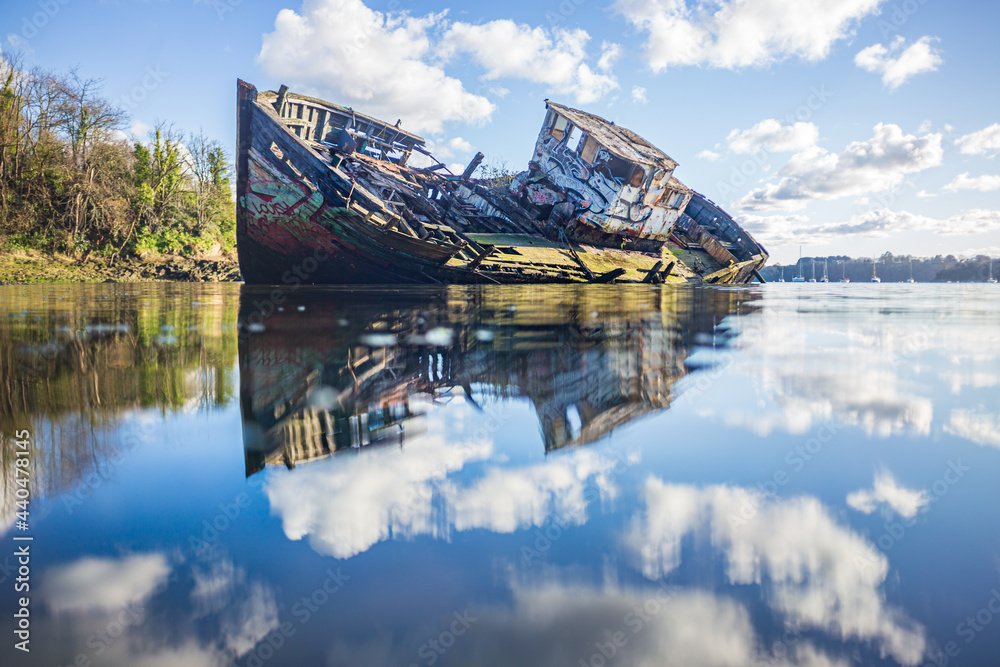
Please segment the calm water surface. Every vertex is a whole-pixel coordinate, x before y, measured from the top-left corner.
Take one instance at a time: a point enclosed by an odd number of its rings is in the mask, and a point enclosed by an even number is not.
[[[1000,297],[996,285],[772,285],[747,289],[593,288],[449,288],[402,291],[302,289],[283,294],[232,285],[145,285],[0,286],[0,604],[0,662],[4,665],[546,665],[992,665],[1000,662]],[[14,648],[18,537],[30,536],[30,655]],[[30,431],[30,504],[27,530],[17,526],[17,431]]]

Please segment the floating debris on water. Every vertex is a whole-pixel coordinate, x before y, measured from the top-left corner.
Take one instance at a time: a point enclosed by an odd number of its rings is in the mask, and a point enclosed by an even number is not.
[[[395,334],[383,333],[368,333],[360,335],[359,340],[362,344],[372,347],[388,347],[395,346],[399,340]]]

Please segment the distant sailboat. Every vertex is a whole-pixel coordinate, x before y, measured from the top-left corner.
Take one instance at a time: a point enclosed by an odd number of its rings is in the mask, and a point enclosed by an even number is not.
[[[908,283],[914,283],[916,282],[913,277],[913,261],[911,258],[910,263],[910,275],[909,279],[904,282]]]
[[[823,276],[820,281],[824,283],[829,283],[828,268],[828,258],[824,258],[824,269]]]
[[[846,261],[845,261],[843,262],[842,263],[842,277],[839,282],[842,283],[850,283],[850,279],[846,279]]]
[[[815,277],[816,272],[815,269],[815,260],[811,259],[811,269],[812,275],[810,279],[808,281],[809,283],[813,283],[817,282],[816,278]]]
[[[798,275],[793,277],[792,282],[795,283],[802,283],[806,282],[806,281],[802,274],[802,246],[800,246],[800,258],[797,265],[799,271]]]
[[[993,276],[992,268],[993,264],[992,256],[991,258],[990,256],[989,271],[989,277],[987,281],[989,283],[997,283],[997,281]]]
[[[873,256],[873,270],[872,274],[871,283],[880,283],[881,279],[877,276],[876,271],[876,265],[877,263],[875,258]]]
[[[776,281],[780,283],[784,283],[786,282],[785,277],[785,266],[781,266],[781,277]]]

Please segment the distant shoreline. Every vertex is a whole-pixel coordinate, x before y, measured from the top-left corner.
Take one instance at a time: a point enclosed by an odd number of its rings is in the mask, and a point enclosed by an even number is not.
[[[241,280],[236,255],[219,255],[189,256],[155,254],[142,257],[117,258],[113,263],[101,255],[92,254],[84,259],[58,253],[46,253],[30,250],[0,250],[0,285],[42,283],[65,283],[138,282],[152,281],[185,282],[233,282]]]

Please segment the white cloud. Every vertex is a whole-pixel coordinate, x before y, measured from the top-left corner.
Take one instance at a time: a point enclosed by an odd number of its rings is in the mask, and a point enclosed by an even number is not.
[[[726,138],[730,150],[736,153],[755,153],[759,148],[771,152],[802,151],[815,145],[819,136],[818,128],[812,122],[797,122],[791,125],[784,125],[776,119],[766,119],[746,130],[733,129]]]
[[[722,155],[718,153],[711,150],[706,149],[697,153],[696,157],[700,159],[711,161],[716,161],[721,159]]]
[[[880,123],[874,127],[872,139],[850,143],[841,154],[827,153],[823,148],[813,147],[793,155],[779,173],[780,180],[753,190],[738,202],[738,206],[750,210],[801,210],[812,200],[825,200],[889,190],[901,184],[906,176],[941,164],[943,155],[942,136],[939,132],[919,136],[904,134],[898,125]]]
[[[30,60],[34,60],[35,56],[35,52],[31,45],[30,41],[15,33],[8,33],[7,40],[11,52],[21,54]]]
[[[458,153],[471,153],[474,149],[473,145],[462,137],[456,137],[448,141],[448,145],[450,149]]]
[[[645,487],[646,512],[635,519],[626,536],[626,542],[641,563],[645,577],[658,580],[681,565],[681,543],[691,534],[695,545],[710,545],[724,554],[727,577],[732,584],[765,586],[767,590],[763,598],[773,609],[788,616],[788,622],[822,630],[848,638],[875,642],[881,650],[903,665],[918,665],[924,653],[927,639],[923,628],[886,605],[881,589],[889,570],[885,555],[873,549],[859,534],[838,525],[817,498],[803,497],[766,501],[757,490],[726,486],[699,487],[666,483],[650,476]]]
[[[476,25],[448,20],[445,12],[416,17],[405,12],[378,12],[365,5],[362,0],[305,0],[299,12],[285,8],[276,15],[274,30],[264,35],[258,61],[267,76],[284,81],[297,89],[357,108],[390,121],[402,117],[404,128],[419,132],[439,132],[447,121],[474,123],[488,121],[496,106],[484,96],[467,90],[462,82],[444,72],[451,59],[463,56],[484,69],[483,79],[515,78],[545,85],[556,94],[573,96],[577,103],[591,103],[619,85],[610,70],[621,53],[619,44],[604,42],[596,71],[586,64],[589,35],[585,30],[535,27],[500,19]],[[496,85],[488,90],[500,97],[506,90]]]
[[[481,24],[451,23],[441,38],[437,52],[446,59],[461,54],[467,54],[479,65],[485,69],[484,79],[515,78],[545,85],[555,93],[574,96],[576,102],[583,104],[593,102],[618,86],[616,79],[611,74],[595,72],[586,62],[586,44],[591,38],[585,30],[556,28],[550,30],[516,23],[510,20],[500,19]],[[620,52],[620,46],[605,42],[597,69],[610,68]]]
[[[428,140],[426,146],[427,150],[433,154],[435,158],[443,160],[459,155],[472,153],[474,149],[473,145],[468,141],[461,137],[455,137],[450,139],[441,141]],[[415,153],[411,158],[409,164],[417,168],[427,166],[429,166],[435,162],[431,158],[419,153]]]
[[[662,585],[622,585],[609,581],[597,585],[563,580],[577,577],[556,574],[541,583],[515,581],[510,584],[510,602],[476,606],[475,641],[458,641],[448,650],[447,664],[504,667],[529,664],[533,667],[567,667],[580,655],[583,664],[629,665],[639,667],[731,667],[766,664],[772,667],[849,667],[848,658],[833,657],[796,632],[790,642],[770,642],[755,629],[754,617],[740,596],[718,595],[706,590],[690,590]],[[412,647],[382,634],[384,638],[337,646],[338,663],[354,665],[411,663]],[[416,632],[439,633],[430,626]],[[610,643],[613,633],[618,636],[618,644]],[[599,649],[612,658],[602,659]]]
[[[312,547],[320,553],[347,558],[362,552],[393,534],[404,536],[437,533],[432,515],[433,483],[462,468],[469,462],[483,460],[492,453],[492,443],[471,444],[464,447],[450,446],[441,440],[426,438],[407,446],[405,452],[394,450],[377,450],[367,456],[344,459],[337,457],[299,466],[293,473],[277,470],[265,488],[273,512],[280,516],[286,537],[294,541],[309,536]],[[350,512],[341,511],[345,502],[352,508]]]
[[[956,409],[951,412],[949,423],[944,429],[948,432],[975,443],[986,446],[992,446],[1000,448],[1000,416],[988,413],[980,409],[975,410],[969,409]]]
[[[794,243],[812,245],[823,245],[847,236],[861,236],[871,238],[885,238],[897,233],[919,231],[948,236],[975,234],[1000,230],[1000,210],[986,209],[974,209],[945,218],[935,218],[906,211],[895,211],[885,208],[877,208],[853,215],[845,221],[824,224],[808,225],[809,217],[800,214],[780,215],[743,215],[738,218],[745,228],[767,246],[780,246]]]
[[[871,514],[881,505],[886,505],[902,517],[907,518],[912,518],[931,501],[928,495],[924,490],[912,490],[899,485],[891,473],[883,470],[875,475],[873,489],[863,489],[850,493],[846,499],[847,504],[856,510],[866,514]]]
[[[956,144],[959,146],[961,153],[965,154],[976,155],[987,154],[991,157],[995,156],[1000,150],[1000,123],[995,123],[982,130],[965,135],[956,140]]]
[[[274,593],[267,585],[255,580],[247,584],[246,571],[227,559],[212,562],[207,572],[196,565],[191,572],[196,584],[190,594],[194,609],[194,618],[198,619],[219,613],[220,639],[225,650],[233,656],[242,657],[279,625],[277,606]]]
[[[539,465],[493,468],[467,484],[459,484],[450,478],[472,462],[487,459],[492,452],[492,442],[449,444],[439,439],[425,438],[408,445],[405,451],[385,449],[372,452],[366,457],[333,458],[297,467],[294,472],[275,470],[265,489],[273,511],[281,517],[286,537],[295,540],[308,536],[314,550],[340,558],[349,558],[392,536],[445,535],[452,530],[463,531],[481,528],[502,534],[552,521],[562,524],[580,524],[586,519],[587,500],[584,493],[588,483],[594,483],[604,498],[616,495],[609,476],[617,461],[582,449]],[[340,510],[349,502],[352,512]]]
[[[297,89],[348,105],[355,105],[390,122],[395,118],[404,118],[403,127],[409,130],[439,132],[446,121],[481,122],[490,119],[494,106],[486,97],[468,92],[458,79],[448,76],[436,61],[431,34],[443,24],[444,14],[416,17],[401,13],[383,13],[371,10],[360,0],[305,0],[301,14],[283,8],[276,17],[274,31],[264,35],[258,61],[267,77],[285,81]]]
[[[925,190],[921,189],[916,193],[916,197],[921,198],[932,198],[937,196],[936,194],[930,193]]]
[[[893,42],[887,47],[879,43],[868,47],[857,53],[854,60],[855,64],[862,69],[881,75],[884,86],[891,90],[896,89],[914,75],[925,72],[934,71],[943,63],[940,53],[933,45],[939,39],[925,35],[904,49],[905,39],[898,35]]]
[[[258,643],[279,626],[278,610],[274,595],[270,588],[259,582],[252,582],[244,600],[228,609],[220,621],[221,640],[226,649],[237,657],[242,657],[253,649]]]
[[[897,232],[908,231],[928,231],[943,235],[965,235],[1000,230],[1000,210],[982,209],[975,209],[946,218],[939,219],[904,211],[894,211],[882,208],[855,215],[845,222],[818,226],[807,231],[829,238],[846,235],[860,235],[872,237],[885,237]]]
[[[458,487],[449,483],[444,486],[443,495],[455,529],[460,531],[483,527],[496,533],[508,533],[531,526],[540,526],[550,520],[560,525],[581,524],[585,522],[587,503],[584,493],[586,482],[591,479],[608,495],[615,495],[607,477],[616,462],[587,450],[576,450],[572,454],[537,465],[514,468],[493,468],[482,478],[467,487]]]
[[[51,609],[56,612],[76,612],[92,610],[111,611],[146,600],[165,584],[172,569],[165,556],[159,553],[133,555],[120,558],[85,557],[67,565],[54,566],[44,573],[41,595]]]
[[[739,217],[740,224],[758,240],[768,246],[779,246],[788,244],[797,238],[797,234],[801,233],[809,221],[807,216],[795,214],[789,215],[770,215],[766,216],[752,215],[744,215]]]
[[[750,66],[764,66],[791,57],[815,62],[827,58],[834,43],[853,34],[854,27],[860,19],[876,12],[884,0],[842,0],[838,2],[823,0],[721,0],[711,3],[689,3],[685,0],[618,0],[615,7],[634,27],[646,33],[645,55],[651,68],[657,72],[676,65],[704,65],[732,69]]]
[[[129,135],[134,139],[141,140],[146,138],[149,133],[153,130],[153,126],[141,120],[135,119],[132,123],[129,130]]]
[[[633,86],[631,93],[632,102],[636,104],[648,104],[647,92],[646,88],[641,86]]]
[[[955,177],[951,182],[944,186],[944,189],[956,192],[959,190],[977,190],[983,192],[987,192],[1000,189],[1000,175],[984,175],[970,178],[967,171]]]
[[[600,71],[607,73],[611,71],[623,53],[621,45],[612,42],[604,41],[601,46],[601,55],[598,61],[597,66]]]

